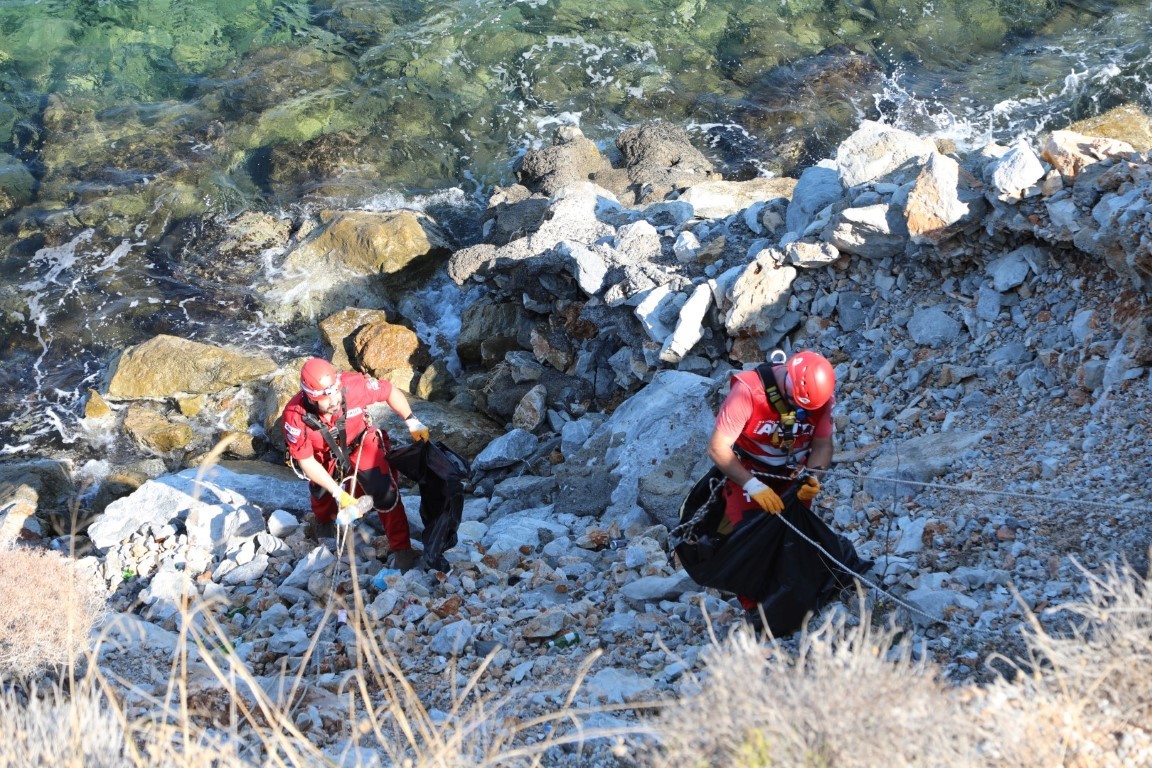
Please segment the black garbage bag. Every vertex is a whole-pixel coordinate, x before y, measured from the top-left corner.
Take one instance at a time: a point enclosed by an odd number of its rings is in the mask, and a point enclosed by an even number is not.
[[[418,441],[388,453],[388,461],[397,471],[418,484],[421,497],[420,513],[424,528],[420,538],[423,546],[423,558],[425,566],[446,572],[450,567],[443,553],[455,545],[463,507],[463,484],[470,471],[468,463],[442,442]]]
[[[715,467],[693,487],[681,507],[679,525],[669,534],[669,549],[697,584],[750,597],[762,605],[769,629],[777,637],[799,630],[805,617],[853,583],[853,574],[863,574],[872,564],[860,558],[848,540],[832,531],[820,518],[796,499],[794,487],[781,495],[786,507],[780,515],[750,514],[727,535],[717,531],[724,518],[723,475]],[[815,547],[783,523],[782,518],[819,545],[848,570],[833,563]]]

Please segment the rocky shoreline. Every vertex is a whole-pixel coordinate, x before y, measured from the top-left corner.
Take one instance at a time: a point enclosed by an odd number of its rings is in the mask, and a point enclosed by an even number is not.
[[[724,181],[680,130],[661,124],[631,129],[605,154],[571,127],[518,163],[519,185],[495,190],[482,222],[483,241],[459,249],[426,212],[331,211],[296,220],[253,212],[203,227],[220,260],[264,253],[277,267],[252,293],[267,316],[315,330],[335,361],[408,386],[417,416],[475,468],[450,572],[412,572],[373,586],[385,553],[383,539],[365,526],[352,537],[369,618],[429,707],[447,707],[452,691],[443,674],[451,659],[467,675],[494,651],[484,690],[532,690],[529,709],[544,711],[564,697],[574,657],[601,648],[576,705],[636,704],[675,694],[705,648],[710,627],[730,628],[741,613],[724,595],[702,591],[669,564],[663,546],[685,492],[707,467],[704,446],[730,373],[778,346],[819,348],[838,371],[838,453],[818,509],[878,566],[870,576],[919,613],[879,596],[874,609],[907,626],[917,651],[957,684],[988,679],[988,654],[1017,651],[1025,607],[1038,613],[1084,594],[1086,576],[1121,558],[1144,561],[1149,543],[1152,331],[1152,167],[1143,135],[1110,136],[1106,125],[970,152],[866,121],[829,159],[792,178]],[[304,485],[276,464],[279,410],[295,390],[300,362],[160,335],[121,354],[86,405],[89,436],[125,433],[154,458],[119,467],[40,460],[0,465],[6,491],[0,534],[81,553],[80,564],[109,588],[117,637],[100,658],[135,682],[141,709],[153,682],[137,673],[143,659],[170,657],[186,594],[210,599],[239,659],[268,686],[296,671],[317,632],[325,665],[309,674],[299,728],[334,749],[347,739],[337,694],[349,670],[354,634],[324,610],[330,594],[351,592],[347,550],[304,537]],[[413,330],[422,320],[410,297],[446,262],[448,276],[469,295],[456,339],[428,345]],[[197,481],[197,468],[221,436],[231,440],[222,463]],[[575,650],[548,650],[546,640],[573,629],[583,638]],[[418,497],[405,500],[418,532]],[[76,511],[85,531],[68,535]]]

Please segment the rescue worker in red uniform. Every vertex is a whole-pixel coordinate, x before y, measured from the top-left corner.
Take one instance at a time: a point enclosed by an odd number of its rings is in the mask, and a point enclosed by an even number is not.
[[[283,428],[289,455],[299,470],[308,480],[317,537],[334,535],[334,524],[340,511],[356,507],[358,497],[370,494],[392,552],[387,565],[404,570],[412,568],[420,557],[412,548],[408,521],[398,489],[397,475],[386,459],[391,444],[387,434],[372,425],[366,410],[369,405],[383,402],[403,418],[413,438],[422,441],[429,440],[429,429],[415,418],[404,392],[389,383],[359,373],[337,372],[328,360],[313,358],[306,362],[301,371],[301,391],[288,402],[283,413]]]
[[[834,450],[832,410],[834,405],[835,372],[828,360],[813,351],[802,351],[771,367],[769,381],[775,385],[775,404],[757,370],[734,374],[729,394],[720,408],[708,448],[708,455],[727,479],[723,487],[726,519],[734,526],[752,511],[779,514],[785,507],[780,495],[794,482],[788,476],[800,467],[822,471],[830,466]],[[820,482],[810,475],[797,490],[797,498],[809,509],[820,490]],[[756,624],[759,619],[756,602],[745,596],[737,597]]]

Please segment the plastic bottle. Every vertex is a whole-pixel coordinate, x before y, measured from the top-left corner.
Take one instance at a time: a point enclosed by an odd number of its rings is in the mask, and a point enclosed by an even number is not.
[[[356,505],[351,505],[340,510],[337,515],[337,524],[341,526],[348,526],[365,515],[373,506],[373,497],[370,495],[365,495],[357,499]]]
[[[574,646],[578,644],[580,640],[579,633],[572,631],[552,639],[548,641],[547,646],[554,648],[566,648]]]
[[[394,576],[399,576],[401,572],[397,569],[385,568],[375,574],[372,579],[372,584],[379,590],[383,591],[388,589],[389,585],[387,579]]]

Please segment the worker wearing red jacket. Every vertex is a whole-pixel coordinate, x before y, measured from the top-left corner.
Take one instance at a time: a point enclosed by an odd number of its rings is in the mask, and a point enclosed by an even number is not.
[[[798,467],[821,470],[829,468],[834,451],[832,411],[834,405],[835,372],[827,359],[813,351],[802,351],[761,372],[753,370],[735,374],[727,397],[720,409],[707,453],[727,479],[723,487],[726,517],[733,527],[752,511],[779,514],[785,508],[780,494],[794,482],[788,478]],[[817,477],[809,476],[797,490],[797,498],[809,507],[821,489]],[[756,609],[757,602],[745,596],[738,596],[742,607],[749,611]]]
[[[419,553],[412,549],[408,521],[398,489],[397,474],[386,460],[391,443],[386,433],[372,425],[366,409],[371,404],[384,402],[403,419],[415,440],[429,440],[429,430],[415,417],[404,393],[389,382],[358,373],[337,372],[328,360],[313,357],[301,368],[301,391],[286,404],[283,414],[284,434],[290,457],[301,474],[308,480],[317,536],[334,535],[334,524],[340,511],[356,507],[358,497],[369,495],[385,531],[392,554],[388,566],[408,570],[419,560]]]

